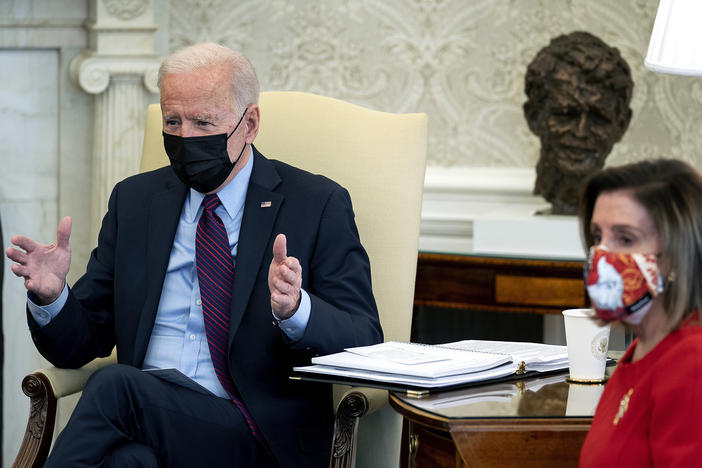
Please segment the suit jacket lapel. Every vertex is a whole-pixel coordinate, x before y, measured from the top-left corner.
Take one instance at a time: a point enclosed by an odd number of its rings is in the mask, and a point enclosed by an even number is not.
[[[284,198],[281,194],[272,191],[279,184],[281,180],[272,163],[263,157],[254,147],[254,165],[246,197],[238,244],[232,299],[229,341],[230,346],[240,323],[252,292],[269,242],[276,217]]]
[[[181,212],[187,193],[187,187],[172,179],[163,191],[157,192],[150,201],[147,217],[148,229],[147,239],[146,276],[147,280],[146,293],[140,316],[138,327],[136,331],[135,350],[136,365],[140,365],[143,361],[153,327],[171,251]]]

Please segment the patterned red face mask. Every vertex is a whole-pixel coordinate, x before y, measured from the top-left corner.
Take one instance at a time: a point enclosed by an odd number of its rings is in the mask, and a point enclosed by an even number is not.
[[[611,321],[620,320],[633,325],[638,325],[649,310],[654,297],[663,292],[663,281],[658,269],[655,254],[637,254],[614,253],[603,247],[596,246],[591,248],[589,258],[584,270],[585,284],[594,309],[599,318],[605,321]]]

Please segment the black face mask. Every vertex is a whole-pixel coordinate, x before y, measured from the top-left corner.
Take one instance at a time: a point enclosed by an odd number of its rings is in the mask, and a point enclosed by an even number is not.
[[[224,182],[242,155],[247,143],[245,143],[239,155],[234,162],[231,162],[227,151],[227,141],[238,128],[246,114],[247,108],[232,132],[228,135],[224,133],[214,135],[191,137],[182,137],[162,132],[165,150],[170,160],[171,166],[181,181],[186,185],[202,193],[212,192]]]

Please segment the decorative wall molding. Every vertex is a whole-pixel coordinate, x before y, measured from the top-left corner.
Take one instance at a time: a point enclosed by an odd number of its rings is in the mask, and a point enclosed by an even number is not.
[[[137,77],[146,90],[152,93],[158,93],[157,79],[160,57],[155,55],[145,57],[103,56],[98,56],[91,52],[85,52],[71,62],[71,77],[86,92],[90,94],[100,94],[108,88],[111,78],[120,77]]]
[[[104,4],[107,11],[110,15],[125,21],[131,20],[141,15],[149,7],[149,0],[104,0]]]
[[[429,166],[426,171],[420,231],[420,249],[427,251],[446,251],[460,253],[472,252],[473,222],[478,217],[490,216],[501,211],[507,206],[512,210],[528,214],[548,207],[548,203],[542,198],[532,194],[535,177],[535,169],[525,168],[494,168],[476,167],[448,168],[437,166]]]
[[[5,48],[44,47],[60,44],[61,48],[80,47],[85,47],[87,40],[83,22],[85,18],[56,18],[50,21],[45,18],[37,18],[29,17],[17,18],[0,16],[0,44]]]

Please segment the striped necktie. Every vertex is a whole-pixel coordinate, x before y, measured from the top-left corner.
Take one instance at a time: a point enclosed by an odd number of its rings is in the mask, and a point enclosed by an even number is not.
[[[228,339],[230,324],[230,309],[234,272],[234,267],[226,230],[221,219],[214,211],[222,203],[216,194],[205,195],[203,203],[203,212],[198,223],[196,235],[196,261],[205,329],[212,362],[218,379],[234,403],[239,409],[254,436],[262,442],[260,434],[253,419],[239,398],[228,369]]]

